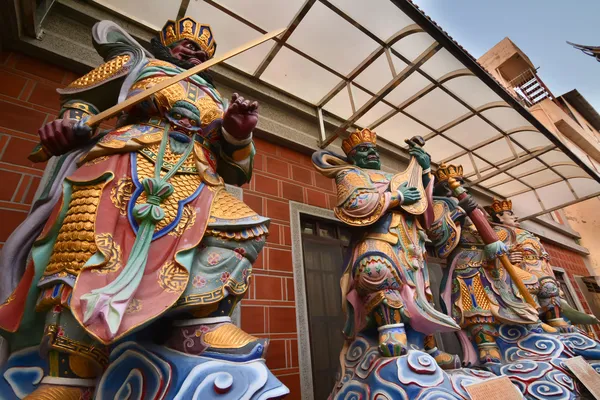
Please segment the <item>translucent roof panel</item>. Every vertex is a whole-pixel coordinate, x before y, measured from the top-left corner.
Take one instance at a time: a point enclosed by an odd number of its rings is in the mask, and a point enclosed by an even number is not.
[[[423,32],[419,32],[407,36],[395,43],[392,47],[395,50],[410,61],[414,60],[425,51],[428,47],[432,45],[436,41],[428,34]]]
[[[537,159],[533,159],[522,163],[515,167],[508,170],[511,175],[517,177],[528,174],[541,169],[545,169],[547,167]]]
[[[515,214],[521,219],[529,215],[535,214],[543,211],[543,209],[539,202],[538,198],[533,191],[529,191],[513,196],[512,195],[513,210]]]
[[[348,91],[346,87],[345,87],[340,91],[328,102],[323,106],[324,109],[332,113],[341,118],[346,119],[350,117],[353,113],[350,98]]]
[[[357,122],[358,125],[365,127],[369,127],[374,122],[392,110],[392,108],[381,102],[377,102],[375,106],[365,113]],[[357,109],[361,108],[367,101],[371,99],[371,96],[362,90],[353,86],[352,88],[352,92],[354,96],[355,105]]]
[[[567,178],[574,178],[579,177],[588,178],[588,175],[579,167],[571,165],[559,165],[554,167],[555,172],[556,171],[564,177]]]
[[[436,88],[404,109],[406,112],[422,121],[432,128],[437,129],[450,122],[462,116],[469,111],[463,106],[449,95],[440,89]]]
[[[506,140],[503,138],[478,149],[474,151],[477,155],[491,163],[498,164],[502,162],[507,160],[514,159],[514,155],[511,150]]]
[[[217,44],[217,52],[221,54],[243,45],[249,41],[262,36],[261,33],[239,21],[218,9],[202,1],[195,1],[190,3],[187,15],[198,21],[210,21],[210,25]],[[275,43],[274,41],[268,41],[225,62],[248,73],[253,73],[272,48]],[[230,33],[232,30],[236,32],[235,36]]]
[[[424,136],[430,132],[427,128],[405,115],[398,113],[377,127],[376,130],[377,134],[399,145],[404,145],[404,140],[412,137],[416,135]]]
[[[481,113],[495,125],[501,129],[505,131],[509,131],[518,128],[532,125],[528,121],[519,114],[511,107],[496,107],[486,110]]]
[[[461,63],[445,49],[441,49],[428,60],[423,65],[420,69],[434,79],[438,80],[444,76],[457,70],[462,70],[466,67]]]
[[[539,188],[537,191],[538,194],[542,200],[546,208],[551,208],[576,200],[573,194],[565,181],[561,181],[556,183]]]
[[[426,148],[435,163],[445,162],[463,165],[465,176],[474,186],[498,196],[514,196],[513,201],[521,217],[534,216],[593,195],[600,195],[600,173],[584,151],[563,138],[557,138],[523,108],[467,54],[407,0],[339,0],[317,1],[295,0],[228,0],[159,2],[155,0],[95,0],[95,2],[157,30],[162,27],[166,19],[174,19],[180,11],[212,27],[218,45],[216,57],[274,29],[287,28],[288,33],[224,62],[231,68],[241,71],[250,79],[261,81],[314,107],[323,106],[324,110],[337,117],[339,126],[370,126],[384,139],[405,149],[404,139],[419,135],[427,138]],[[341,128],[320,147],[339,143],[345,135]],[[369,110],[359,109],[369,103]]]
[[[493,187],[493,191],[505,197],[510,197],[514,194],[529,190],[527,186],[520,182],[516,180],[510,181]]]
[[[215,0],[215,2],[220,4],[231,11],[255,24],[264,30],[271,31],[282,28],[287,26],[286,22],[291,21],[301,8],[306,0],[254,0],[250,1],[244,0]],[[195,1],[190,3],[188,10],[188,15],[193,3],[204,3],[200,1]],[[212,20],[207,19],[197,20],[212,24]],[[126,3],[121,0],[119,2]],[[174,1],[171,3],[178,3]]]
[[[298,97],[314,104],[318,101],[334,87],[339,82],[339,78],[335,75],[304,58],[296,53],[284,47],[278,53],[262,75],[261,78],[265,81],[278,87]]]
[[[441,136],[438,135],[426,141],[425,148],[430,155],[433,161],[438,163],[452,155],[458,153],[461,149],[456,145]]]
[[[458,142],[465,147],[470,148],[490,139],[498,136],[499,132],[491,126],[485,122],[478,116],[474,115],[457,125],[445,131],[444,135]]]
[[[487,188],[493,187],[500,184],[500,183],[504,183],[505,181],[509,181],[511,180],[510,176],[504,173],[497,173],[492,177],[482,182],[481,181],[481,185]]]
[[[400,106],[404,102],[409,99],[422,90],[431,85],[430,81],[428,80],[419,73],[415,72],[410,75],[389,93],[385,98],[386,100],[395,105]]]
[[[288,43],[342,74],[346,75],[351,71],[371,53],[378,47],[378,44],[320,2],[315,2],[308,13],[289,38]]]
[[[348,14],[352,18],[375,34],[381,40],[386,41],[400,30],[414,23],[412,20],[401,11],[390,0],[371,0],[367,1],[345,0],[331,0],[332,3]]]
[[[127,17],[158,31],[162,29],[167,19],[175,19],[179,10],[179,2],[175,1],[153,0],[135,0],[131,1],[113,0],[94,0],[94,2],[99,4]]]
[[[491,103],[495,103],[503,100],[478,78],[474,76],[458,76],[444,81],[443,86],[447,88],[472,107],[476,109]]]
[[[568,180],[570,185],[579,197],[592,196],[598,196],[597,192],[600,192],[600,183],[588,178],[574,178]]]
[[[378,58],[361,73],[357,77],[355,81],[369,90],[373,92],[377,92],[387,84],[393,77],[387,57],[383,52]]]
[[[546,147],[552,144],[544,135],[536,131],[526,130],[512,133],[510,136],[516,143],[530,151],[535,151]]]
[[[561,180],[559,176],[551,170],[547,169],[545,170],[528,175],[521,178],[521,181],[535,188],[540,187],[547,184]]]

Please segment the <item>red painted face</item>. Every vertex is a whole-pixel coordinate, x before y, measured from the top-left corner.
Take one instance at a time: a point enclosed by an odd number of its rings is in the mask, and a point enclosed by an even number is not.
[[[201,64],[209,59],[207,53],[200,48],[196,43],[188,39],[185,39],[173,45],[170,49],[172,56],[180,60],[189,62],[195,65]]]

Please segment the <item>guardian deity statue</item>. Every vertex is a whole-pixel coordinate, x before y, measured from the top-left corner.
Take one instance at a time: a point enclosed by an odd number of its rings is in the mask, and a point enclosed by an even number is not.
[[[162,90],[146,100],[127,109],[109,132],[95,132],[84,123],[87,118],[213,57],[217,45],[210,27],[188,17],[168,22],[152,42],[152,55],[112,22],[102,21],[93,27],[93,43],[105,63],[60,90],[62,107],[58,118],[39,129],[41,144],[38,153],[53,155],[43,181],[41,194],[27,219],[6,242],[0,261],[4,302],[0,307],[0,328],[10,344],[11,356],[3,367],[2,398],[55,399],[82,399],[94,392],[97,399],[130,398],[158,399],[169,398],[278,398],[289,392],[267,369],[264,362],[268,341],[249,335],[232,323],[231,314],[247,291],[254,261],[264,246],[269,223],[226,190],[225,184],[241,185],[250,181],[255,150],[251,134],[258,121],[257,106],[234,93],[229,103],[223,99],[206,73],[196,74]]]
[[[575,332],[576,328],[571,324],[595,324],[600,323],[596,318],[575,310],[564,300],[564,296],[550,264],[550,257],[539,238],[530,232],[521,228],[518,219],[513,210],[511,200],[494,200],[491,205],[485,207],[496,229],[506,237],[509,251],[509,257],[512,263],[532,275],[525,278],[528,282],[535,282],[529,286],[531,294],[535,296],[536,301],[539,305],[538,310],[541,320],[550,326],[557,329],[561,332]]]
[[[446,310],[463,329],[459,334],[463,350],[463,359],[469,364],[504,363],[497,341],[498,326],[502,324],[528,326],[532,328],[539,326],[547,333],[570,332],[575,329],[561,317],[559,289],[548,262],[548,256],[538,238],[528,232],[518,228],[510,201],[494,201],[487,209],[495,221],[491,227],[499,239],[497,243],[485,243],[480,232],[466,215],[479,207],[469,195],[463,200],[462,207],[458,205],[449,185],[450,179],[461,184],[463,180],[463,168],[459,165],[441,165],[436,172],[436,185],[434,190],[435,218],[430,234],[437,256],[448,259],[440,292],[442,304]],[[499,257],[506,253],[511,263],[516,265],[516,276],[533,298],[534,304],[527,303],[514,280],[500,262]],[[589,316],[572,310],[579,321],[590,320]],[[475,344],[478,354],[474,354],[471,343]]]
[[[542,299],[543,278],[518,266],[520,258],[526,259],[529,251],[526,246],[514,247],[508,226],[496,224],[492,227],[475,201],[459,184],[463,182],[461,166],[440,166],[435,175],[430,173],[429,156],[422,148],[423,142],[418,136],[408,141],[411,160],[406,171],[395,174],[382,172],[374,133],[367,129],[350,134],[342,144],[346,158],[325,150],[313,154],[313,163],[319,172],[336,180],[338,197],[334,212],[338,219],[353,228],[353,235],[340,284],[347,321],[343,331],[347,339],[340,356],[340,374],[330,400],[357,398],[390,400],[403,399],[426,400],[470,398],[465,386],[503,375],[508,376],[527,399],[547,398],[548,393],[555,393],[557,398],[575,400],[584,392],[563,365],[563,360],[580,355],[600,371],[600,343],[579,332],[559,332],[550,322],[562,330],[563,322],[553,321],[556,310]],[[446,316],[435,309],[427,271],[425,244],[438,256],[448,259],[441,290],[441,304]],[[459,368],[459,358],[438,350],[433,334],[438,331],[458,333],[464,352],[463,368]],[[540,322],[540,315],[548,324]]]
[[[433,181],[430,171],[430,157],[418,144],[416,139],[410,142],[410,155],[414,158],[405,174],[395,175],[381,171],[379,154],[376,145],[376,134],[367,129],[353,133],[341,144],[346,158],[324,151],[313,154],[313,162],[317,170],[324,175],[335,179],[337,187],[337,205],[334,210],[338,219],[355,229],[350,255],[341,282],[342,292],[347,320],[344,332],[349,345],[359,333],[371,330],[377,331],[379,353],[385,357],[396,357],[407,353],[409,347],[409,336],[421,337],[414,342],[421,348],[425,347],[436,359],[440,365],[446,368],[455,368],[459,366],[458,357],[439,351],[431,334],[442,331],[455,331],[459,329],[452,319],[436,310],[433,305],[425,253],[426,232],[431,221],[431,193]]]

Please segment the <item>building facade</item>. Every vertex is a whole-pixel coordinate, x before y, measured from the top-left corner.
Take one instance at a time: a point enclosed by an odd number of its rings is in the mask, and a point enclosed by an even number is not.
[[[291,391],[290,399],[321,399],[334,380],[341,339],[341,313],[339,287],[342,259],[349,235],[335,219],[331,210],[336,202],[334,182],[320,175],[313,169],[310,156],[326,142],[331,141],[331,148],[339,153],[340,127],[349,128],[370,110],[358,104],[357,87],[348,86],[350,118],[345,119],[324,108],[324,113],[275,84],[256,79],[237,63],[216,66],[212,72],[219,90],[225,98],[236,92],[260,102],[260,121],[254,136],[257,151],[252,182],[242,188],[243,201],[258,213],[271,219],[270,234],[265,249],[255,264],[251,289],[241,304],[241,326],[247,333],[271,339],[267,360],[268,367]],[[0,182],[0,246],[24,219],[34,198],[44,171],[44,164],[32,164],[26,158],[37,141],[38,127],[56,118],[60,105],[56,91],[101,62],[91,46],[90,29],[97,20],[110,19],[118,23],[146,46],[154,33],[151,23],[139,22],[125,11],[116,12],[111,2],[90,2],[62,0],[51,6],[25,1],[0,5],[0,14],[11,20],[3,26],[0,62]],[[580,225],[587,214],[586,207],[597,199],[552,212],[548,206],[524,223],[525,228],[541,236],[552,258],[552,263],[575,307],[587,313],[596,311],[578,278],[593,275],[588,268],[598,264],[587,259],[596,257],[592,224],[588,230]],[[433,153],[444,151],[445,142],[436,146],[436,141],[451,140],[443,133],[465,120],[461,108],[455,121],[440,119],[439,125],[416,126],[419,100],[429,93],[436,96],[448,89],[440,83],[461,74],[444,78],[453,65],[444,58],[440,72],[429,68],[424,75],[437,81],[433,88],[408,79],[398,79],[390,90],[415,85],[407,97],[394,102],[398,110],[385,111],[373,120],[374,131],[407,130],[407,136],[423,132]],[[524,104],[546,128],[589,159],[590,168],[597,168],[599,160],[593,152],[587,153],[582,150],[597,137],[598,131],[585,132],[581,139],[568,129],[579,130],[562,113],[566,111],[549,95],[548,103]],[[440,32],[438,49],[444,57],[459,48],[407,1],[398,1],[398,6],[415,21],[402,30],[403,39],[413,33]],[[401,171],[407,166],[408,154],[383,133],[380,145],[383,168],[389,171]],[[207,23],[218,23],[244,14],[215,8],[214,14],[206,14]],[[490,187],[473,185],[472,192],[481,203],[488,204],[497,193]],[[520,71],[498,77],[484,60],[479,60],[501,84],[510,89]],[[473,171],[472,181],[478,180],[507,165],[496,163]],[[444,261],[432,259],[430,265],[433,284],[440,279]],[[415,55],[404,59],[409,70],[427,62]],[[349,82],[370,66],[379,63],[373,59],[358,71],[347,72]],[[456,341],[444,335],[440,343],[449,351],[455,349]],[[480,116],[485,112],[459,98],[461,106]],[[440,109],[422,106],[428,115],[446,117]],[[457,159],[476,158],[477,154],[463,153]],[[500,84],[484,82],[499,94]],[[318,7],[336,8],[328,2],[316,2]],[[532,65],[525,55],[517,52],[529,69]],[[387,46],[377,55],[390,58]],[[412,105],[411,120],[402,113]],[[472,82],[459,80],[456,87],[467,86]],[[449,153],[434,160],[453,160]],[[401,124],[391,111],[405,116]],[[586,117],[569,108],[573,114],[583,121]],[[398,77],[405,70],[396,64]],[[462,151],[458,140],[451,145]],[[436,45],[425,41],[425,49]],[[251,39],[242,34],[241,43]],[[502,100],[496,95],[491,103]],[[329,101],[338,95],[332,91]],[[550,121],[540,117],[548,113]],[[309,0],[307,11],[315,2]],[[508,103],[507,110],[517,107]],[[382,94],[372,88],[372,94]],[[567,107],[573,104],[566,98]]]
[[[532,115],[565,144],[585,158],[591,167],[597,170],[600,166],[600,115],[576,89],[556,97],[538,75],[537,69],[527,55],[509,38],[505,38],[478,59],[479,63],[520,102],[530,111]],[[600,205],[598,195],[539,217],[541,221],[550,224],[575,238],[578,246],[568,249],[552,243],[550,238],[546,237],[545,244],[552,257],[552,265],[564,271],[563,279],[570,282],[577,299],[585,312],[597,315],[599,311],[593,285],[585,283],[582,277],[600,275],[600,260],[598,234],[600,223],[596,210]]]

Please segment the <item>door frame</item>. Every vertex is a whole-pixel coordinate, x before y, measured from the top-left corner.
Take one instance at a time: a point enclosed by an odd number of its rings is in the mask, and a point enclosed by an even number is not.
[[[552,270],[561,273],[565,281],[566,286],[567,286],[571,296],[575,303],[577,310],[581,312],[585,312],[584,308],[570,280],[569,274],[567,272],[564,268],[551,265]],[[573,275],[575,279],[578,275]]]
[[[302,241],[301,214],[328,220],[339,222],[335,217],[333,211],[301,203],[290,201],[290,226],[292,246],[292,260],[296,306],[296,316],[298,340],[298,356],[300,379],[301,396],[302,400],[314,400],[314,388],[312,374],[312,358],[310,344],[309,319],[307,302]]]

